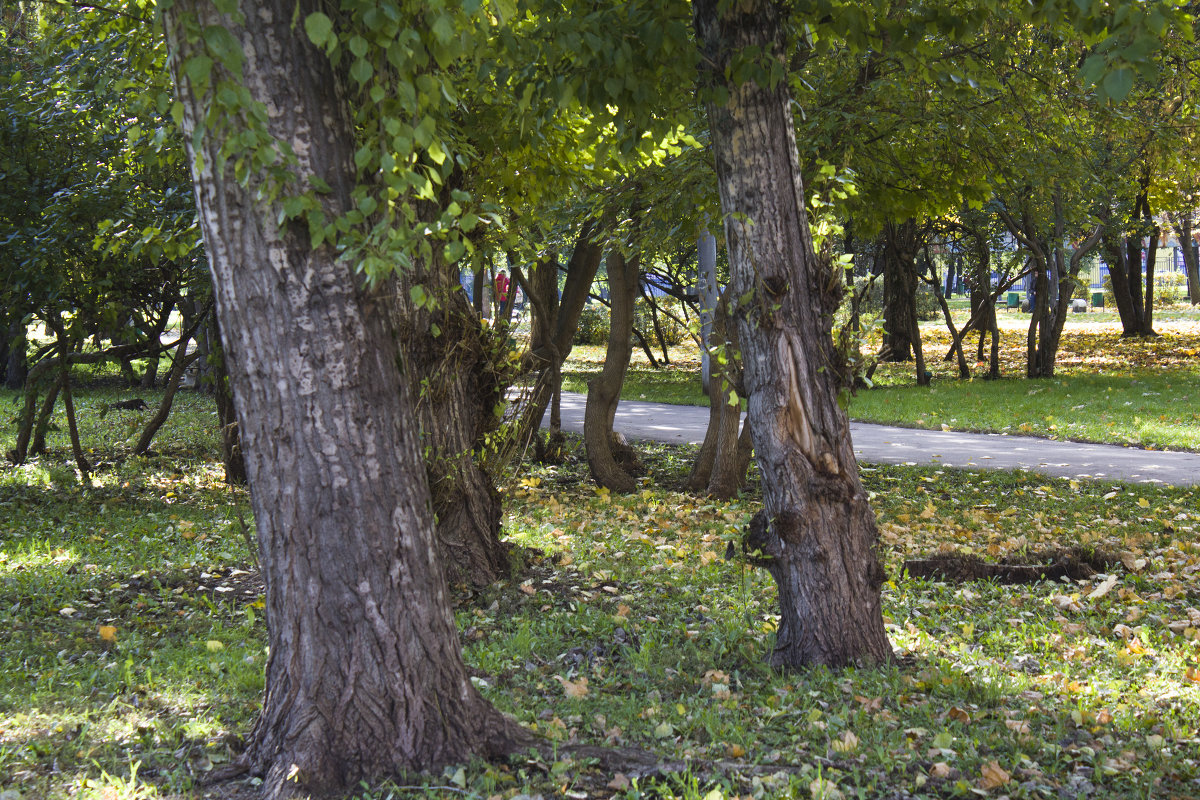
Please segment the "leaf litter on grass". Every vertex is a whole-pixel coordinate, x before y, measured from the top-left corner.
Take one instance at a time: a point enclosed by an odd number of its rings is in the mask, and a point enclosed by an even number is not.
[[[695,450],[657,446],[642,448],[654,473],[639,492],[624,497],[593,489],[578,454],[559,468],[536,467],[506,487],[506,534],[524,560],[511,580],[460,598],[456,608],[465,654],[476,684],[495,704],[564,749],[557,761],[531,755],[507,764],[474,764],[417,780],[490,797],[724,797],[829,796],[1191,797],[1196,795],[1200,673],[1199,506],[1196,490],[1054,480],[1032,475],[895,467],[864,468],[863,477],[880,520],[881,553],[893,579],[884,587],[885,622],[900,659],[890,668],[778,674],[764,666],[776,626],[774,586],[766,573],[725,555],[757,507],[753,491],[733,503],[716,502],[660,487],[680,486]],[[49,788],[46,797],[66,797],[103,784],[103,775],[130,777],[163,797],[185,797],[201,776],[234,754],[259,702],[264,635],[248,553],[234,523],[246,500],[216,487],[216,473],[181,468],[99,478],[90,489],[3,483],[0,500],[12,513],[0,526],[0,623],[7,632],[0,697],[0,784]],[[1013,586],[916,580],[899,573],[903,560],[942,553],[999,563],[1064,546],[1117,553],[1118,563],[1089,578]],[[641,749],[682,771],[656,777],[637,766],[610,770],[566,750],[575,743]]]
[[[1197,751],[1200,710],[1200,639],[1197,635],[1200,507],[1195,490],[1051,480],[1035,475],[886,467],[863,470],[879,518],[883,554],[893,576],[885,589],[886,623],[901,660],[898,668],[775,674],[762,665],[775,627],[774,588],[766,575],[722,554],[728,541],[739,538],[753,507],[748,501],[725,504],[649,487],[632,496],[607,495],[569,477],[570,465],[541,471],[542,481],[511,488],[507,527],[518,542],[547,551],[546,561],[611,581],[615,589],[536,616],[516,608],[488,619],[487,644],[467,644],[467,656],[478,664],[508,665],[503,683],[488,696],[528,724],[560,719],[562,743],[602,740],[615,721],[622,738],[702,770],[718,763],[740,792],[752,791],[751,770],[728,766],[732,746],[748,755],[733,760],[760,768],[776,766],[797,793],[803,768],[816,769],[845,795],[892,796],[898,790],[934,796],[976,792],[999,796],[1193,796],[1200,789]],[[1085,579],[1006,586],[985,581],[961,584],[909,579],[897,573],[905,558],[961,552],[994,563],[1065,546],[1119,554],[1107,571]],[[561,662],[533,663],[506,650],[507,634],[517,628],[522,648],[563,652],[600,639],[626,620],[638,643],[619,657],[579,664],[567,679],[589,678],[587,695],[565,714],[559,709]],[[687,459],[660,447],[654,481],[679,480]],[[818,775],[804,773],[804,795]]]

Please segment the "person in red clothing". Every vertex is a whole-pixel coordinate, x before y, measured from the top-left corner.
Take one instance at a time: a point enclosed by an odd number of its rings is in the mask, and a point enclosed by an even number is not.
[[[501,270],[496,274],[495,281],[495,285],[497,304],[502,307],[507,303],[510,284],[510,280],[505,271]]]

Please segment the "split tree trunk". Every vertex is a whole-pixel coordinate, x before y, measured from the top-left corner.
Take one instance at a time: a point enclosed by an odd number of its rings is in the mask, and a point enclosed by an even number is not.
[[[414,412],[391,321],[395,282],[386,279],[370,289],[329,244],[312,249],[306,225],[278,226],[279,206],[258,200],[259,176],[241,185],[217,153],[223,141],[209,132],[193,154],[193,179],[244,445],[265,583],[270,652],[263,708],[243,758],[263,777],[266,798],[342,794],[361,780],[507,752],[519,732],[475,691],[463,666],[442,570],[437,562],[430,505]],[[202,1],[183,0],[163,10],[189,147],[209,105],[184,76],[184,60],[202,52],[203,44],[185,34],[191,24],[227,26],[251,58],[244,79],[250,98],[268,109],[268,133],[296,152],[299,186],[319,177],[333,189],[323,196],[327,213],[336,217],[351,207],[355,137],[340,87],[326,57],[297,32],[296,21],[325,6],[314,1],[243,3],[242,11],[254,24],[236,25]]]
[[[778,586],[781,616],[772,663],[781,667],[885,662],[893,657],[884,629],[879,590],[886,576],[876,554],[878,536],[873,513],[858,476],[846,415],[836,400],[845,380],[830,335],[840,287],[833,278],[831,265],[815,258],[808,227],[789,94],[783,73],[769,85],[728,80],[731,62],[758,51],[784,73],[784,12],[779,3],[759,0],[730,4],[715,0],[695,0],[692,11],[702,53],[702,81],[729,92],[724,105],[709,101],[708,113],[725,224],[734,296],[750,298],[737,310],[754,447],[763,480],[764,507],[753,522],[746,546],[764,554]]]
[[[1109,275],[1118,312],[1122,325],[1122,337],[1137,336],[1140,323],[1137,310],[1129,289],[1129,277],[1127,265],[1128,254],[1119,235],[1114,234],[1105,238],[1103,251],[1109,270]]]
[[[537,378],[514,427],[514,451],[522,451],[536,435],[546,411],[561,386],[561,368],[570,352],[581,314],[603,255],[598,242],[598,226],[594,221],[584,223],[576,239],[575,246],[567,265],[567,275],[560,302],[557,287],[557,271],[552,282],[542,289],[546,292],[538,302],[531,296],[535,316],[541,313],[546,323],[536,323],[534,330],[546,331],[540,338],[535,337],[521,367],[523,372],[538,372]],[[554,301],[550,299],[549,291],[554,293]],[[538,312],[539,304],[544,311]]]
[[[584,439],[590,472],[597,483],[614,491],[626,493],[635,491],[637,484],[628,466],[633,451],[617,437],[613,428],[615,413],[619,403],[621,389],[632,351],[631,338],[635,302],[640,271],[638,255],[628,258],[618,250],[613,250],[606,259],[611,307],[610,327],[604,364],[600,375],[589,381],[584,420]]]

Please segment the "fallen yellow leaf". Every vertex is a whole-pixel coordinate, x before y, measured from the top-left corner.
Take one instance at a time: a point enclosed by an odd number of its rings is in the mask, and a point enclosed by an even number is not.
[[[101,625],[98,629],[99,638],[103,641],[110,643],[114,643],[116,639],[116,627],[109,625]]]
[[[629,788],[631,784],[628,778],[625,774],[617,772],[606,786],[606,788],[612,789],[618,791],[623,791]]]
[[[553,677],[559,681],[563,688],[565,695],[570,698],[580,698],[584,697],[589,693],[587,677],[580,677],[576,682],[569,681],[562,677],[557,675]]]
[[[832,749],[838,753],[845,754],[854,752],[859,747],[859,739],[852,731],[847,731],[839,738],[834,740],[831,744]]]
[[[992,761],[982,767],[979,785],[981,789],[988,790],[1005,785],[1010,782],[1011,778],[1010,774],[1000,767],[997,761]]]

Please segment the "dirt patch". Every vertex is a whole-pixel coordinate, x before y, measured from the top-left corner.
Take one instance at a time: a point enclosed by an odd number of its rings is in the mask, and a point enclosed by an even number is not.
[[[1071,548],[1010,557],[998,563],[988,563],[975,556],[953,555],[936,555],[923,559],[905,560],[903,570],[913,577],[953,582],[988,580],[1003,584],[1027,584],[1047,580],[1051,581],[1063,579],[1083,580],[1108,570],[1121,561],[1116,554]]]

